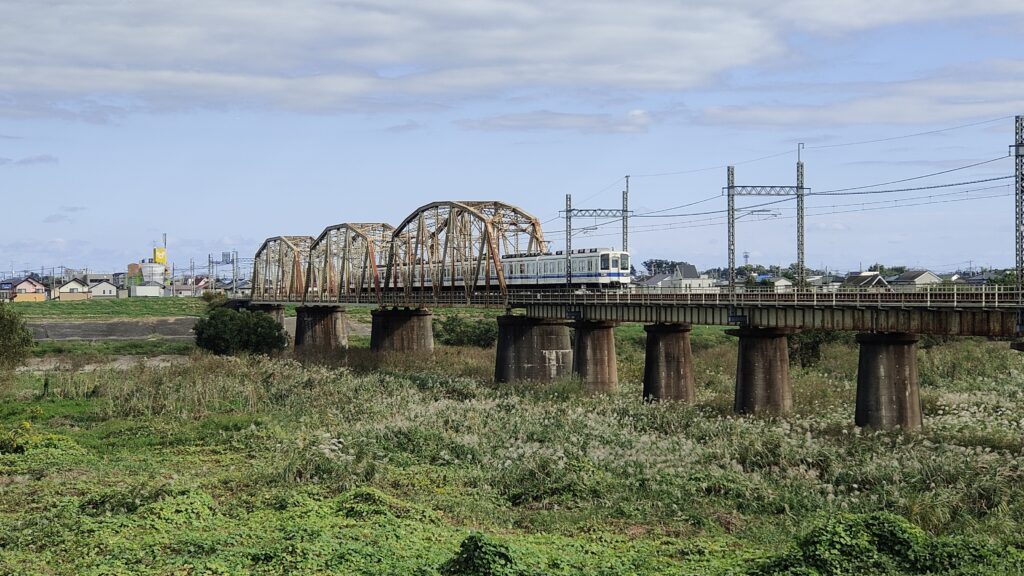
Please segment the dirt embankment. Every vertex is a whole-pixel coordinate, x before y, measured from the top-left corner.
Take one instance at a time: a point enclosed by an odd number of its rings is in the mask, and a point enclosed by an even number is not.
[[[126,340],[156,338],[177,339],[189,339],[194,338],[193,328],[198,318],[194,317],[167,317],[165,318],[148,318],[104,320],[29,320],[27,324],[37,341],[60,340]],[[368,336],[370,331],[370,325],[350,321],[346,323],[349,335]],[[284,328],[293,339],[295,334],[295,317],[289,317],[284,319]]]
[[[174,317],[170,318],[149,318],[106,320],[29,320],[27,324],[37,341],[56,340],[125,340],[155,338],[182,339],[194,337],[192,329],[198,319],[194,317]]]

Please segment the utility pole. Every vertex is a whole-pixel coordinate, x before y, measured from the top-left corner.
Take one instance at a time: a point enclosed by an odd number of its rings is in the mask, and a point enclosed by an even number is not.
[[[622,198],[622,242],[621,249],[624,253],[629,251],[628,240],[629,206],[629,183],[630,175],[625,175],[625,187]]]
[[[212,255],[208,253],[208,274],[207,283],[208,289],[212,289],[211,286],[211,282],[214,282],[213,278],[214,270]]]
[[[237,288],[238,266],[238,252],[233,250],[232,255],[232,296],[235,297],[237,296]]]
[[[797,233],[798,271],[798,281],[802,282],[804,278],[804,245],[803,222],[803,203],[805,192],[810,189],[803,187],[803,163],[798,161],[797,170],[797,186],[772,186],[768,185],[750,186],[735,186],[734,167],[729,166],[727,173],[727,186],[725,190],[728,195],[728,240],[730,276],[729,274],[730,291],[734,291],[735,283],[735,223],[736,219],[735,210],[735,196],[796,196],[798,203],[798,229]]]
[[[805,144],[799,142],[798,147],[797,178],[796,190],[797,202],[797,248],[798,252],[797,271],[797,289],[803,288],[806,284],[805,251],[804,224],[804,202],[805,198],[804,177],[804,165],[802,161],[800,153]]]
[[[1015,119],[1015,180],[1016,216],[1015,227],[1016,249],[1016,286],[1019,302],[1024,302],[1024,297],[1021,292],[1024,288],[1024,116],[1018,115]],[[1024,323],[1024,317],[1018,323]],[[1024,326],[1018,326],[1019,332]]]
[[[566,237],[565,242],[565,268],[566,288],[568,291],[571,287],[572,281],[571,261],[572,245],[572,218],[573,212],[572,207],[571,194],[566,194],[566,206],[565,211],[566,229],[565,233]]]
[[[727,173],[728,221],[728,270],[729,292],[735,292],[735,283],[736,279],[735,270],[735,170],[734,166],[727,166]]]

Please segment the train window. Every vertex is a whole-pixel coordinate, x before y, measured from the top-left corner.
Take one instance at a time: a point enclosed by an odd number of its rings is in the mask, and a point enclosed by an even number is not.
[[[611,266],[612,270],[618,270],[619,268],[619,258],[616,256],[611,258]]]
[[[587,261],[587,271],[589,272],[593,272],[594,270],[595,262],[595,258],[588,258]]]
[[[609,254],[602,254],[601,257],[601,270],[609,270],[609,260],[610,262]]]
[[[526,273],[525,266],[525,264],[524,263],[520,263],[519,266],[519,274],[522,275]]]
[[[620,269],[630,271],[630,264],[629,255],[623,252],[620,256]]]

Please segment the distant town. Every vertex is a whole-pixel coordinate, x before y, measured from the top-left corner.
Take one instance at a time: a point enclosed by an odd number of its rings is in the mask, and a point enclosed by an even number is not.
[[[237,297],[247,297],[251,292],[251,284],[248,276],[251,271],[251,259],[239,259],[236,253],[224,252],[216,262],[212,257],[205,263],[177,269],[168,266],[166,248],[154,248],[151,257],[127,265],[124,271],[109,273],[62,267],[48,270],[44,267],[40,272],[26,271],[20,274],[0,273],[0,302],[79,301],[97,299],[185,297],[197,297],[207,292],[222,293]],[[223,267],[228,267],[227,275],[221,274]]]

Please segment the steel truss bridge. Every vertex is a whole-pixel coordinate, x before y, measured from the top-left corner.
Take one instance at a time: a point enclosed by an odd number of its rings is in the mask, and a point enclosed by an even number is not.
[[[539,290],[509,285],[502,262],[508,256],[547,253],[547,245],[539,219],[518,207],[498,201],[438,201],[421,206],[396,226],[385,223],[343,223],[328,227],[317,236],[276,236],[265,240],[254,257],[251,304],[293,303],[314,306],[370,305],[385,308],[424,308],[442,306],[494,306],[525,310],[528,317],[609,321],[732,325],[797,329],[821,329],[1015,337],[1024,333],[1024,116],[1017,116],[1012,154],[1016,159],[1016,223],[1015,230],[1017,277],[1015,286],[942,286],[908,290],[853,289],[815,290],[807,287],[803,265],[804,243],[802,209],[798,222],[797,242],[799,277],[794,290],[782,292],[750,290],[736,285],[734,275],[734,195],[796,194],[802,201],[804,188],[802,163],[798,163],[797,187],[735,186],[732,166],[728,168],[730,286],[722,291],[667,293],[627,291],[591,293],[573,290],[567,279],[564,290]],[[622,217],[629,216],[624,195]],[[567,202],[567,221],[573,212]]]

